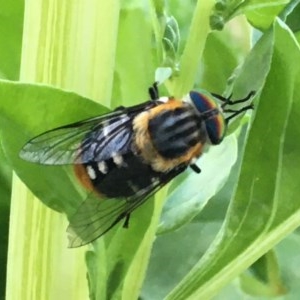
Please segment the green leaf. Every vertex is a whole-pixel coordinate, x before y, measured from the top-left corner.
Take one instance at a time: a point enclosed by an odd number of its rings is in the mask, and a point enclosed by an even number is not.
[[[135,0],[129,2],[126,6],[125,1],[120,12],[120,24],[118,34],[115,66],[114,75],[113,94],[110,106],[115,107],[122,105],[127,106],[143,102],[149,98],[148,89],[154,82],[154,74],[157,63],[156,58],[156,50],[153,46],[151,41],[152,29],[148,14],[145,12],[144,3]],[[134,63],[130,58],[134,54]],[[130,43],[127,41],[130,36]],[[144,46],[141,51],[141,44]]]
[[[286,294],[287,290],[284,286],[280,277],[278,263],[277,258],[274,251],[270,250],[264,255],[260,258],[250,267],[248,271],[241,275],[240,280],[241,287],[245,293],[255,296],[259,296],[272,297],[278,296]]]
[[[203,55],[202,62],[199,66],[197,84],[201,89],[205,89],[211,92],[222,94],[226,88],[226,87],[231,76],[237,65],[241,63],[250,50],[250,41],[252,32],[251,31],[248,23],[246,23],[245,19],[238,18],[231,22],[230,26],[226,26],[221,32],[217,31],[214,31],[210,33],[207,39]],[[241,35],[235,31],[237,27],[242,31]]]
[[[285,298],[297,299],[300,291],[299,282],[299,271],[298,273],[299,257],[298,247],[300,240],[298,228],[296,231],[288,236],[276,246],[275,250],[277,255],[281,276],[283,283],[287,288],[286,295],[284,295],[282,300],[287,299]]]
[[[166,299],[182,299],[192,296],[196,299],[207,299],[216,294],[219,289],[271,248],[285,236],[300,225],[298,195],[300,191],[297,178],[299,161],[300,145],[294,138],[298,136],[297,117],[300,113],[298,88],[300,77],[299,65],[293,62],[300,60],[300,53],[299,48],[292,34],[281,21],[277,21],[270,36],[273,47],[270,70],[266,79],[260,98],[259,106],[256,110],[255,117],[249,136],[235,197],[228,212],[223,228],[205,256],[196,265],[193,269],[169,295]],[[253,49],[252,56],[261,56],[262,42]]]
[[[79,191],[74,188],[74,178],[70,177],[70,168],[65,167],[34,165],[19,158],[19,152],[22,146],[32,137],[51,128],[70,123],[99,114],[108,110],[89,100],[76,94],[56,89],[50,87],[1,81],[0,84],[0,106],[1,112],[0,119],[0,123],[2,142],[6,156],[15,171],[18,175],[31,190],[38,197],[48,206],[56,210],[66,212],[69,216],[74,213],[83,196]],[[14,99],[14,106],[11,105],[11,99]],[[55,192],[52,191],[55,186]],[[56,113],[60,110],[60,114]]]
[[[287,25],[290,27],[293,32],[299,32],[300,30],[300,21],[299,17],[300,11],[300,5],[299,0],[295,1],[291,1],[294,7],[293,8],[291,11],[289,11],[285,14],[286,20]]]
[[[234,17],[242,14],[246,15],[251,25],[262,30],[269,28],[275,18],[284,8],[291,0],[247,0],[227,1],[222,0],[217,2],[213,13],[211,17],[211,27],[218,30],[223,29],[225,23],[232,19]]]
[[[158,230],[159,234],[174,230],[192,220],[203,208],[211,197],[217,193],[224,184],[237,158],[237,144],[235,135],[231,135],[224,140],[219,146],[213,146],[197,161],[197,165],[203,170],[199,175],[192,171],[186,172],[183,176],[185,180],[183,181],[179,178],[175,179],[170,188],[170,192],[164,206],[160,224]]]
[[[214,238],[220,227],[220,222],[194,222],[186,225],[178,230],[159,236],[157,238],[154,244],[146,277],[141,294],[141,298],[145,300],[162,299],[172,290],[197,262],[205,252]]]
[[[274,21],[274,20],[280,13],[288,4],[291,0],[284,0],[272,1],[268,0],[264,1],[256,0],[250,0],[247,4],[241,5],[240,10],[244,12],[247,18],[251,25],[261,30],[265,30],[269,28]]]

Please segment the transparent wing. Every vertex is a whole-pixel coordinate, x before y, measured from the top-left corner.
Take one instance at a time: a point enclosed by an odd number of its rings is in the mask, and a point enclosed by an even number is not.
[[[69,247],[78,247],[90,243],[104,234],[122,220],[124,220],[138,207],[142,204],[150,197],[171,180],[186,169],[186,166],[181,166],[165,174],[162,174],[162,176],[146,188],[139,191],[133,196],[125,199],[95,199],[95,197],[90,197],[84,201],[75,214],[70,220],[70,224],[67,230],[69,234]]]
[[[43,133],[27,142],[21,150],[20,155],[21,158],[28,161],[42,164],[57,165],[83,163],[91,161],[100,161],[110,159],[112,152],[117,152],[121,154],[127,153],[132,137],[132,121],[135,116],[142,111],[156,104],[146,102],[142,104],[128,108],[119,109],[111,113],[60,127]]]

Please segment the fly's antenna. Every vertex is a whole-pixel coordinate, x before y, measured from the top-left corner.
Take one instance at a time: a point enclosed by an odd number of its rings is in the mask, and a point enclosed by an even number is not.
[[[223,112],[232,113],[231,115],[225,118],[226,123],[228,124],[231,119],[232,119],[243,112],[248,110],[250,109],[254,109],[254,105],[252,103],[239,109],[229,109],[225,107],[246,102],[252,98],[255,94],[256,93],[255,91],[251,91],[246,97],[238,100],[233,101],[231,100],[232,96],[232,94],[227,98],[217,94],[212,93],[213,96],[219,100],[223,102],[221,106],[223,111]]]

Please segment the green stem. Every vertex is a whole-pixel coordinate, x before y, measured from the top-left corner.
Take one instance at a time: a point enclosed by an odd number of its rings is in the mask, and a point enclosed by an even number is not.
[[[29,82],[41,82],[69,89],[94,99],[106,99],[106,105],[110,103],[119,17],[119,0],[112,4],[110,0],[93,0],[86,3],[81,1],[53,0],[37,0],[25,2],[25,10],[21,72],[21,80]],[[13,184],[8,263],[6,299],[10,300],[19,299],[25,300],[56,299],[87,299],[89,293],[87,289],[86,270],[84,263],[85,248],[77,249],[67,249],[66,218],[62,215],[52,211],[39,202],[25,187],[15,175]],[[42,110],[41,114],[48,112]]]
[[[171,90],[173,95],[179,97],[188,92],[193,86],[195,81],[197,69],[199,65],[205,45],[207,37],[210,32],[209,17],[212,9],[215,3],[215,0],[199,0],[197,4],[191,25],[190,32],[187,42],[180,61],[180,75],[172,80],[171,85],[167,88]]]

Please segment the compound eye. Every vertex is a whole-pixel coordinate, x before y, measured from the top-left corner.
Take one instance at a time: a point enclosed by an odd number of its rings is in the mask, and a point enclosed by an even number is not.
[[[191,91],[189,95],[192,102],[199,113],[203,113],[211,110],[217,108],[217,104],[215,101],[213,97],[210,97],[201,93],[193,91]]]
[[[192,103],[197,111],[200,115],[200,119],[203,114],[203,122],[205,122],[205,125],[208,136],[212,144],[219,144],[223,140],[225,133],[226,127],[227,127],[223,113],[219,110],[218,105],[215,99],[211,95],[197,92],[192,90],[189,94]],[[204,115],[210,115],[206,113],[217,109],[217,113],[212,114],[209,118],[205,117]]]

